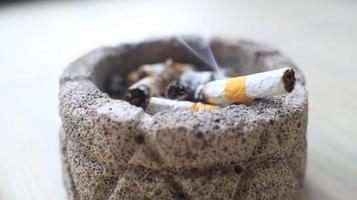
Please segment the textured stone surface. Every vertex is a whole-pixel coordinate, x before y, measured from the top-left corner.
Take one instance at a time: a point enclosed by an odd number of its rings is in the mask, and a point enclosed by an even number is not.
[[[240,75],[275,69],[289,65],[295,69],[297,78],[296,88],[291,94],[255,101],[251,106],[233,105],[219,110],[193,113],[189,111],[176,113],[164,112],[151,116],[147,114],[140,108],[131,105],[125,101],[109,97],[111,93],[105,86],[106,79],[113,74],[124,75],[142,64],[160,62],[172,57],[175,61],[192,63],[201,67],[203,63],[186,50],[176,39],[165,38],[134,44],[127,44],[116,47],[98,49],[78,59],[65,69],[60,81],[60,113],[63,124],[61,131],[61,142],[64,178],[69,197],[74,200],[85,199],[216,199],[297,199],[304,175],[306,154],[307,98],[304,76],[291,60],[268,46],[247,41],[214,39],[209,42],[219,63],[224,67],[233,67]],[[188,41],[200,46],[202,41],[198,38],[187,38]]]

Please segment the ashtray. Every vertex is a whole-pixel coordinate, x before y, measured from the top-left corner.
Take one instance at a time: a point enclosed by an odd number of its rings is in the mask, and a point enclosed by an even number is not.
[[[308,113],[308,97],[302,72],[291,60],[275,49],[260,43],[243,40],[215,38],[208,40],[208,44],[220,66],[233,69],[240,75],[244,75],[272,70],[287,66],[294,70],[296,79],[295,88],[290,93],[256,100],[247,105],[241,104],[228,105],[218,109],[201,112],[183,111],[162,111],[151,115],[139,106],[131,105],[120,92],[127,87],[127,83],[121,79],[116,79],[117,90],[110,86],[112,77],[125,77],[141,65],[163,62],[169,58],[177,62],[190,64],[198,68],[206,66],[204,62],[189,51],[176,37],[147,40],[136,43],[124,44],[114,47],[99,48],[81,57],[69,65],[64,71],[60,79],[60,114],[62,121],[60,136],[64,179],[69,198],[75,200],[84,199],[117,200],[148,199],[188,199],[192,200],[215,199],[297,199],[303,182],[306,159],[306,132]],[[190,44],[201,45],[206,41],[199,37],[186,37]]]

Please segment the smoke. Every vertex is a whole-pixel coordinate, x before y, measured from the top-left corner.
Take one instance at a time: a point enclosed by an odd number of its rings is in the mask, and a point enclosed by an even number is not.
[[[206,32],[206,38],[201,34],[202,38],[204,38],[202,44],[199,45],[191,43],[183,37],[182,38],[183,33],[188,31],[187,20],[195,19],[197,24],[205,20],[202,18],[198,18],[196,15],[194,18],[189,16],[184,15],[181,13],[187,13],[188,10],[193,9],[187,4],[183,2],[177,4],[171,9],[169,15],[161,16],[159,19],[165,21],[165,24],[167,24],[167,29],[172,31],[172,35],[175,35],[177,38],[190,52],[201,60],[215,71],[217,75],[217,78],[223,79],[224,77],[216,60],[211,49],[208,38]],[[203,33],[202,30],[198,32]],[[191,12],[194,13],[196,12]]]
[[[209,66],[211,67],[213,71],[215,71],[220,79],[223,79],[224,77],[216,60],[214,56],[208,41],[209,40],[205,39],[203,41],[203,46],[199,47],[196,46],[188,43],[182,36],[178,35],[176,35],[176,36],[181,43],[192,53],[204,62]]]

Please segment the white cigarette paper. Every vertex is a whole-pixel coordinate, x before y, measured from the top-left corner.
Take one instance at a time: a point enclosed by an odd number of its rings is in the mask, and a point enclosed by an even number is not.
[[[180,78],[180,81],[183,85],[188,86],[192,89],[194,90],[200,86],[205,84],[211,81],[216,80],[220,80],[227,79],[230,71],[227,71],[229,70],[223,68],[222,70],[221,68],[221,72],[209,71],[193,71],[193,70],[183,73]]]
[[[219,107],[212,105],[187,101],[183,101],[173,100],[155,97],[151,97],[148,102],[146,108],[146,110],[149,114],[153,115],[159,112],[167,110],[168,111],[175,111],[173,112],[180,111],[190,111],[194,112],[219,109],[217,108]]]
[[[151,65],[147,64],[142,66],[141,69],[143,71],[149,75],[147,76],[155,76],[162,72],[163,71],[165,67],[164,63],[158,63],[154,64],[149,64]]]
[[[290,91],[294,88],[287,92],[286,85],[290,83],[284,82],[283,78],[286,73],[289,73],[293,88],[295,81],[294,73],[291,68],[284,68],[282,69],[276,70],[244,76],[226,79],[227,80],[218,80],[209,82],[205,85],[203,89],[203,93],[204,99],[208,102],[212,104],[219,105],[226,105],[234,103],[240,103],[249,104],[253,100],[257,98],[265,98],[283,94]]]

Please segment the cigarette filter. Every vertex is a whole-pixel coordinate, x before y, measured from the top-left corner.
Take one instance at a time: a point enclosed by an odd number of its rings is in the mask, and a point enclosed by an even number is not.
[[[204,86],[203,91],[203,98],[209,103],[217,105],[225,105],[233,103],[238,103],[249,104],[253,100],[257,98],[265,98],[283,94],[287,92],[291,92],[294,88],[295,82],[295,74],[292,68],[285,68],[276,70],[244,76],[232,78],[225,80],[218,80],[209,82]]]
[[[146,107],[146,111],[150,114],[155,114],[161,111],[166,111],[164,110],[173,111],[185,111],[189,110],[193,112],[205,111],[210,110],[214,110],[219,108],[218,106],[200,103],[198,103],[187,101],[183,101],[173,100],[156,97],[151,97],[147,103]]]

